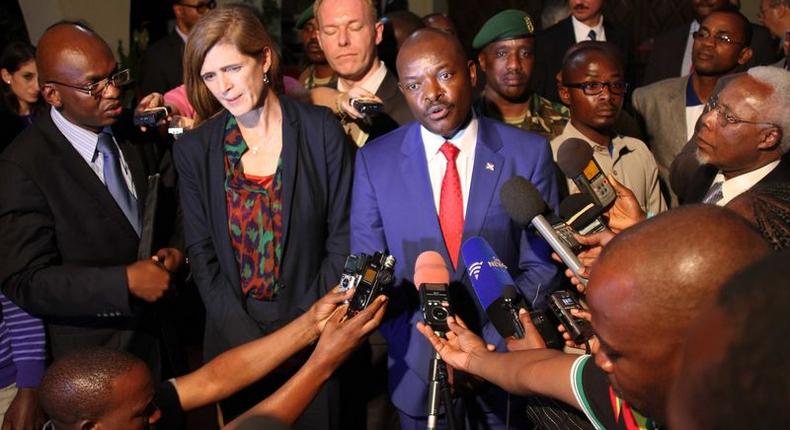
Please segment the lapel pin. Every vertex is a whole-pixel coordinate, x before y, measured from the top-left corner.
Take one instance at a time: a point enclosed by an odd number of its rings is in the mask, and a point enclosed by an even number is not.
[[[487,162],[485,168],[489,171],[494,171],[495,165],[489,162]]]

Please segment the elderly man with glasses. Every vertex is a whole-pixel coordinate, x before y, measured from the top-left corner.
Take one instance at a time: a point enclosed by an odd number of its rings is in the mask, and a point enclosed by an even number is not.
[[[736,72],[740,66],[748,63],[753,53],[749,46],[752,36],[752,28],[749,22],[740,12],[729,10],[711,13],[701,24],[699,29],[693,35],[692,60],[693,72],[687,76],[667,79],[635,90],[632,102],[637,115],[643,126],[647,143],[656,158],[661,178],[668,185],[670,181],[670,166],[675,158],[694,133],[695,126],[707,100],[714,92],[717,82],[723,77]],[[677,206],[677,199],[673,193],[671,206]]]
[[[690,183],[687,198],[688,203],[702,202],[722,206],[740,194],[758,184],[790,181],[790,164],[787,153],[790,148],[790,107],[783,100],[790,91],[790,73],[775,67],[762,66],[753,68],[746,73],[731,79],[717,96],[710,99],[696,135],[696,157],[702,165],[695,173]]]
[[[155,92],[163,94],[168,91],[179,86],[183,83],[183,74],[182,59],[186,40],[192,28],[201,16],[216,6],[216,0],[172,0],[172,8],[175,19],[175,26],[172,32],[163,38],[151,44],[144,53],[141,59],[139,90],[139,95],[145,95]]]
[[[146,142],[125,118],[121,102],[121,87],[130,81],[129,72],[117,64],[108,45],[93,31],[78,23],[62,22],[51,26],[40,38],[36,60],[39,67],[42,95],[51,108],[32,123],[0,156],[0,266],[0,284],[4,294],[28,312],[41,318],[47,326],[49,350],[55,358],[90,346],[101,346],[134,353],[150,366],[157,378],[174,364],[162,365],[163,357],[171,357],[159,345],[167,345],[160,316],[169,306],[161,301],[185,261],[182,253],[168,244],[175,242],[175,201],[171,193],[175,180],[161,146]],[[162,187],[154,187],[150,176],[159,173]]]

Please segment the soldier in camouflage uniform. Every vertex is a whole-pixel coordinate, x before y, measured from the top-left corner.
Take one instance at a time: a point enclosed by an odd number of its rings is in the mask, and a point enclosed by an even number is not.
[[[486,77],[485,89],[476,104],[476,113],[500,120],[506,123],[541,135],[550,140],[562,133],[564,127],[570,116],[568,108],[561,104],[552,102],[532,93],[528,87],[534,63],[534,27],[528,14],[522,11],[511,9],[499,13],[487,21],[475,37],[473,43],[474,49],[478,51],[478,62]]]

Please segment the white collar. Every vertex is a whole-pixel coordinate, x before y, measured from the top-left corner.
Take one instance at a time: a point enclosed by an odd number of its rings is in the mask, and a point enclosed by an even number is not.
[[[716,205],[723,206],[736,197],[744,192],[748,191],[778,166],[781,160],[780,158],[759,168],[732,178],[725,180],[724,175],[719,171],[712,184],[722,182],[721,190],[723,198]]]
[[[360,87],[375,95],[386,76],[387,72],[385,64],[379,60],[378,63],[378,69],[372,74],[361,81],[349,85],[348,82],[341,78],[338,79],[337,85],[337,89],[342,92],[346,92],[353,87]],[[374,63],[375,68],[376,63]]]
[[[175,29],[175,31],[183,41],[186,44],[188,36],[187,34],[182,32],[176,24]]]
[[[474,152],[476,146],[478,127],[478,121],[474,113],[472,118],[466,127],[457,131],[451,138],[447,139],[431,132],[421,125],[420,128],[421,137],[425,148],[426,156],[429,162],[434,157],[440,154],[439,150],[442,145],[448,141],[459,148],[461,154],[469,154]]]
[[[604,18],[602,14],[597,25],[591,27],[585,24],[578,20],[573,16],[571,16],[571,19],[573,26],[576,43],[577,42],[588,40],[588,35],[591,30],[595,31],[597,41],[605,41],[606,37],[603,25]]]

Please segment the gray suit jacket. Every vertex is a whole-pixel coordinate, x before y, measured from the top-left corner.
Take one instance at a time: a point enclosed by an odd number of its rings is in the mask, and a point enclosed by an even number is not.
[[[656,158],[660,176],[665,183],[669,183],[669,169],[674,158],[680,152],[687,141],[685,108],[686,102],[686,88],[689,77],[682,77],[663,80],[645,87],[638,88],[634,91],[632,102],[639,120],[643,125],[645,133],[646,142]]]

